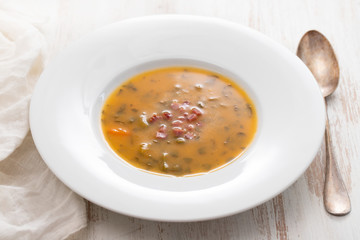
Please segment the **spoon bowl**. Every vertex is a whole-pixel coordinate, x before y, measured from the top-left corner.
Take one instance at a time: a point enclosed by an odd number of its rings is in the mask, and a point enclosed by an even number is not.
[[[311,30],[304,35],[301,40],[298,47],[297,54],[300,59],[305,63],[312,73],[317,81],[321,90],[323,97],[327,97],[333,93],[337,87],[339,82],[339,67],[338,62],[333,49],[329,41],[319,31]]]

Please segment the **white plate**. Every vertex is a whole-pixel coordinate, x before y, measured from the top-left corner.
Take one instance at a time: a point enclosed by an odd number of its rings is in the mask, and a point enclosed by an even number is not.
[[[274,197],[294,182],[306,169],[313,159],[321,143],[324,130],[325,114],[323,99],[311,73],[294,54],[265,36],[255,31],[224,20],[193,16],[164,15],[138,18],[119,22],[100,29],[63,51],[45,70],[38,82],[31,101],[30,116],[31,130],[37,147],[44,160],[57,177],[73,190],[85,198],[108,209],[124,214],[147,219],[167,221],[192,221],[210,219],[229,215],[244,211]],[[104,141],[100,127],[100,110],[106,96],[118,85],[129,77],[144,70],[167,65],[194,65],[215,70],[232,78],[245,88],[255,102],[259,118],[257,135],[250,149],[240,159],[220,170],[202,176],[182,178],[157,176],[140,171],[127,164],[113,153]]]

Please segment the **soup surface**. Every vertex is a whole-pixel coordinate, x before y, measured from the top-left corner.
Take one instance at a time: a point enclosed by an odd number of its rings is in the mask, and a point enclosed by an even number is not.
[[[135,76],[125,82],[110,94],[103,107],[101,117],[102,131],[109,146],[123,159],[135,167],[155,173],[180,176],[205,173],[225,165],[235,159],[243,153],[254,137],[257,125],[257,117],[254,105],[244,90],[243,90],[228,78],[212,71],[190,67],[167,67],[145,72]]]

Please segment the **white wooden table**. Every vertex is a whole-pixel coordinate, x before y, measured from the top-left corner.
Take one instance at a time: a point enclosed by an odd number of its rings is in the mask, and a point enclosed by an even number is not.
[[[356,146],[360,143],[360,95],[356,93],[360,91],[360,0],[295,0],[289,1],[273,0],[269,1],[255,0],[112,0],[91,0],[85,1],[63,0],[54,5],[51,1],[33,1],[41,8],[47,8],[53,15],[47,25],[47,36],[51,57],[71,42],[103,25],[127,18],[153,14],[176,13],[218,17],[251,27],[276,40],[295,53],[300,38],[308,30],[317,29],[327,36],[336,51],[341,69],[341,81],[338,89],[328,102],[328,109],[334,155],[337,159],[352,201],[352,212],[344,217],[335,217],[325,213],[322,196],[325,164],[324,144],[311,166],[299,180],[284,192],[268,202],[246,212],[217,220],[192,223],[171,223],[146,221],[114,213],[91,203],[87,204],[88,218],[88,227],[70,236],[68,240],[81,239],[360,239],[360,205],[360,148]]]

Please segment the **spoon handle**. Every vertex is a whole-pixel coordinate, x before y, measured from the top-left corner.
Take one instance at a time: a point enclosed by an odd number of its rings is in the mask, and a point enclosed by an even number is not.
[[[326,115],[326,128],[325,132],[326,144],[326,171],[325,175],[324,198],[324,204],[326,209],[330,214],[338,216],[342,216],[348,214],[351,210],[351,205],[347,190],[345,186],[340,173],[336,162],[333,157],[331,149],[331,139],[329,133],[329,127],[328,118]]]

